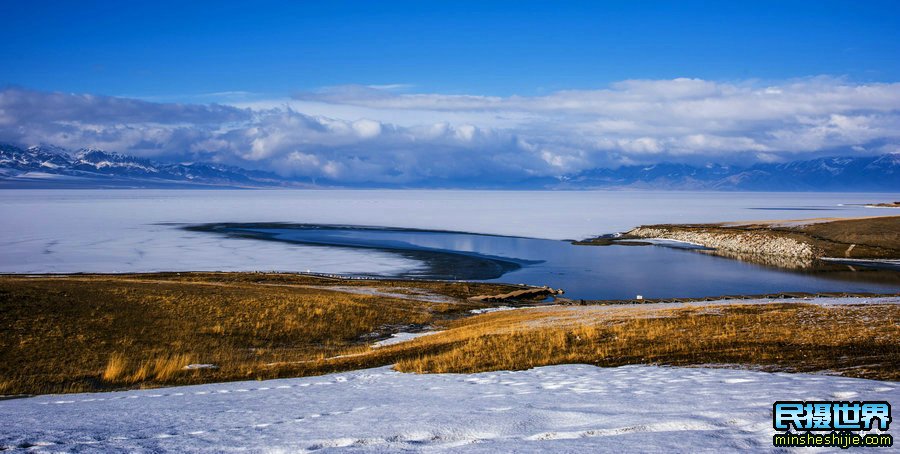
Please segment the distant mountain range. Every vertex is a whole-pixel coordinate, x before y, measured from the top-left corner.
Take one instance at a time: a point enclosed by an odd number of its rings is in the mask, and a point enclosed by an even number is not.
[[[246,188],[255,187],[304,187],[299,183],[287,180],[272,173],[248,170],[236,167],[207,163],[162,163],[126,155],[94,149],[83,149],[72,152],[55,146],[36,146],[25,149],[11,145],[0,145],[0,187],[41,188],[126,188],[187,187],[192,188],[213,187]]]
[[[779,163],[757,164],[745,167],[717,165],[695,166],[684,164],[663,163],[649,166],[625,166],[614,169],[600,168],[554,178],[543,178],[521,181],[511,186],[486,183],[433,182],[428,185],[410,185],[410,187],[514,187],[518,189],[649,189],[704,190],[791,191],[900,191],[900,153],[865,157],[837,157]],[[0,144],[0,188],[192,188],[215,187],[244,188],[278,187],[301,188],[314,186],[307,181],[292,180],[272,173],[210,163],[165,163],[94,149],[83,149],[72,152],[55,146],[40,146],[25,148]],[[339,182],[329,181],[322,183],[331,187],[341,186]]]
[[[876,156],[856,157],[836,157],[778,163],[761,163],[746,167],[714,165],[699,166],[665,163],[648,166],[627,166],[614,169],[593,169],[565,179],[564,185],[576,188],[600,188],[617,187],[659,189],[700,190],[789,191],[850,191],[895,192],[900,191],[900,153]]]

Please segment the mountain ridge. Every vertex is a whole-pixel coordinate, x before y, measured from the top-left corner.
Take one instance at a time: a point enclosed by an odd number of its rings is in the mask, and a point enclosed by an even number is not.
[[[0,187],[121,187],[228,187],[235,188],[276,187],[302,187],[301,183],[285,179],[272,173],[244,169],[237,167],[211,163],[165,163],[118,153],[91,148],[80,149],[73,152],[57,147],[45,145],[22,148],[8,144],[0,144]]]
[[[747,191],[900,191],[900,153],[852,157],[842,156],[793,161],[782,163],[759,163],[748,166],[709,164],[702,166],[666,162],[650,165],[635,165],[616,168],[597,168],[558,177],[538,177],[511,183],[499,182],[495,185],[461,181],[435,181],[404,185],[374,184],[343,184],[338,181],[320,179],[317,185],[267,172],[207,162],[168,163],[92,148],[71,151],[51,145],[42,145],[24,148],[9,144],[0,144],[0,188],[93,188],[114,187],[123,188],[154,187],[199,188],[210,187],[241,188],[299,188],[322,187],[386,188],[549,189],[553,190],[612,189]]]

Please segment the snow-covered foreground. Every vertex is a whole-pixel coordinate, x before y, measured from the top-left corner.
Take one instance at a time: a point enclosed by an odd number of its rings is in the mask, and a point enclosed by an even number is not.
[[[517,372],[423,375],[397,373],[386,367],[317,377],[95,394],[59,395],[0,401],[0,446],[47,451],[108,452],[210,451],[297,452],[342,448],[354,451],[457,450],[488,452],[537,451],[731,452],[740,450],[771,451],[771,408],[774,400],[900,400],[898,383],[804,374],[769,373],[740,370],[638,366],[601,368],[585,365],[563,365]]]

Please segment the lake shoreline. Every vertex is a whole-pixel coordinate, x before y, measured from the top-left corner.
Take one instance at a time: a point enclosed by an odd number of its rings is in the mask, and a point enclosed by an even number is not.
[[[469,253],[430,248],[414,248],[368,242],[345,243],[336,241],[302,239],[282,234],[278,231],[332,230],[386,232],[415,232],[478,235],[473,233],[433,230],[382,227],[314,224],[274,223],[212,223],[206,224],[183,226],[185,231],[213,233],[233,238],[250,239],[278,242],[301,245],[373,250],[397,254],[404,258],[424,262],[426,269],[404,277],[411,277],[451,281],[458,280],[487,280],[496,279],[534,261],[519,260],[476,253]],[[500,235],[486,235],[507,238]]]
[[[897,269],[900,265],[900,228],[900,216],[882,216],[876,217],[842,218],[827,218],[792,220],[735,222],[725,222],[708,224],[671,224],[643,225],[616,236],[606,236],[575,242],[574,244],[603,246],[617,244],[637,244],[660,239],[701,246],[713,254],[780,266],[779,262],[793,262],[786,267],[808,268],[814,266],[816,261],[843,262],[863,266]]]

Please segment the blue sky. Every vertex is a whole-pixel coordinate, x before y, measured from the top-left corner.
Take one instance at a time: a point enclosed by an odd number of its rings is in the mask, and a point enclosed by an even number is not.
[[[589,2],[347,2],[261,2],[187,2],[4,2],[0,55],[3,61],[2,82],[39,89],[127,96],[157,96],[171,98],[206,93],[241,91],[280,94],[326,86],[352,84],[410,84],[420,91],[490,95],[533,95],[557,90],[598,88],[619,80],[689,77],[713,80],[783,79],[826,74],[861,81],[894,81],[900,79],[900,2],[850,1],[661,2],[641,1]]]
[[[665,162],[747,164],[834,155],[870,155],[900,151],[900,1],[653,2],[649,1],[585,2],[260,2],[4,2],[0,9],[0,140],[25,145],[48,143],[70,148],[95,147],[165,160],[205,160],[341,182],[412,184],[430,179],[512,181],[569,175],[598,167]]]

